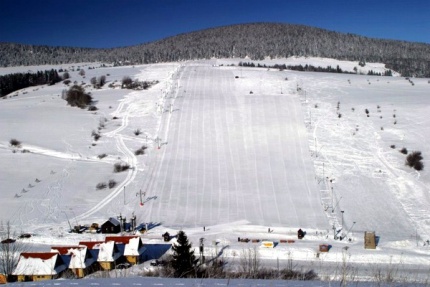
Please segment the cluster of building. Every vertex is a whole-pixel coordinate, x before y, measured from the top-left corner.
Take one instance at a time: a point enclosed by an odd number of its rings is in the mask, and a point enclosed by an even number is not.
[[[139,235],[114,235],[112,236],[106,236],[104,241],[81,241],[78,245],[64,246],[51,246],[50,252],[24,252],[20,254],[19,260],[13,274],[18,282],[29,281],[37,281],[55,279],[66,276],[77,278],[81,278],[97,271],[105,271],[125,268],[142,263],[148,259],[145,253],[146,249]],[[124,227],[121,222],[111,217],[107,222],[102,225],[102,233],[119,233]]]
[[[27,252],[21,253],[17,266],[12,274],[20,281],[36,281],[54,279],[61,277],[68,272],[68,276],[80,278],[99,270],[110,270],[123,267],[122,268],[141,263],[145,261],[145,249],[140,236],[107,236],[104,241],[81,241],[78,245],[66,246],[52,246],[50,252]]]

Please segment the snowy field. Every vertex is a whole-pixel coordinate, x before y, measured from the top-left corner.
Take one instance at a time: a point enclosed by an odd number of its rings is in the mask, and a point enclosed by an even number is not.
[[[413,83],[401,77],[392,77],[283,71],[272,69],[236,67],[238,63],[249,59],[227,59],[122,67],[98,68],[101,64],[84,64],[85,78],[76,71],[70,72],[72,81],[89,85],[89,78],[107,75],[107,84],[101,89],[86,88],[96,101],[97,112],[69,107],[61,97],[65,84],[27,88],[0,100],[0,157],[2,165],[0,174],[2,207],[0,213],[2,225],[10,221],[15,231],[35,234],[27,241],[35,244],[37,250],[47,250],[54,244],[75,244],[79,241],[102,239],[101,234],[68,234],[69,225],[102,223],[112,216],[137,216],[139,223],[149,223],[154,227],[142,238],[145,243],[161,243],[161,233],[184,230],[196,248],[201,237],[205,238],[205,256],[211,256],[220,252],[233,269],[238,265],[243,250],[256,247],[264,265],[285,267],[288,261],[312,269],[324,279],[336,279],[341,265],[346,263],[360,270],[359,275],[370,279],[380,269],[387,270],[397,265],[398,275],[428,279],[430,256],[430,179],[428,171],[430,119],[427,115],[430,104],[428,79],[410,79]],[[329,65],[351,71],[355,67],[383,72],[383,64],[368,64],[362,68],[357,63],[324,59],[295,58],[259,61],[268,64],[308,64],[325,67]],[[160,82],[147,90],[135,91],[107,87],[112,83],[119,85],[123,76]],[[398,151],[404,147],[409,151],[422,151],[424,170],[418,172],[404,165],[406,156]],[[375,231],[380,243],[375,250],[363,249],[364,231]],[[272,249],[261,248],[259,243],[239,243],[237,237],[272,240],[278,244]],[[127,172],[113,173],[113,165],[119,162],[132,166]],[[0,74],[28,71],[28,67],[0,68]],[[114,188],[96,189],[96,185],[111,180],[118,182]],[[318,253],[319,243],[332,245],[329,253]],[[22,142],[22,148],[12,147],[8,142],[13,138]],[[299,227],[307,232],[304,240],[296,240]],[[100,128],[101,138],[96,142],[90,134]],[[144,145],[148,147],[144,156],[133,153]],[[294,243],[281,243],[281,240],[294,240]],[[150,268],[146,262],[138,269]],[[71,64],[60,67],[71,69]]]

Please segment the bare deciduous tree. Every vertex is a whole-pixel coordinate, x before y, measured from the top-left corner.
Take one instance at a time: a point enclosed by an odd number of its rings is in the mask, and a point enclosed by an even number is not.
[[[256,247],[252,248],[242,250],[240,258],[240,268],[244,276],[245,275],[247,279],[248,278],[254,278],[259,272],[261,268],[260,260],[258,252]]]
[[[13,242],[10,240],[9,243],[0,243],[0,272],[5,274],[8,276],[12,275],[12,273],[16,267],[19,259],[19,257],[22,252],[26,252],[28,248],[26,244],[19,240]],[[12,239],[14,235],[12,231],[11,225],[9,221],[8,221],[5,228],[2,227],[2,231],[1,238],[3,240],[7,239]]]

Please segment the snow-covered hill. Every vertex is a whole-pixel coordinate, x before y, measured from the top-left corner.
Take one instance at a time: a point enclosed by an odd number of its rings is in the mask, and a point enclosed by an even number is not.
[[[112,216],[137,216],[139,223],[150,223],[155,226],[142,238],[147,243],[159,242],[163,232],[183,229],[197,248],[200,237],[206,239],[205,255],[209,256],[222,249],[224,258],[234,266],[244,249],[256,247],[262,260],[269,266],[295,261],[325,275],[345,261],[363,270],[362,275],[371,276],[381,266],[401,264],[402,269],[423,276],[430,266],[430,214],[430,179],[427,170],[430,132],[427,114],[430,103],[428,79],[412,79],[358,75],[297,72],[271,69],[237,67],[238,63],[247,59],[226,59],[136,66],[86,69],[85,79],[74,70],[71,80],[83,84],[96,101],[97,112],[69,107],[61,97],[65,84],[27,88],[0,101],[0,156],[2,165],[0,174],[2,206],[0,216],[3,225],[9,220],[15,231],[35,234],[28,242],[37,243],[39,251],[49,244],[75,244],[79,241],[102,239],[101,234],[68,234],[69,225],[102,223]],[[325,59],[278,59],[259,62],[266,65],[304,63],[352,69],[358,63],[333,61]],[[108,87],[110,83],[119,84],[124,76],[160,82],[148,90],[134,91]],[[406,156],[398,151],[404,147],[409,151],[422,151],[424,170],[418,172],[404,165]],[[364,231],[375,231],[380,241],[376,250],[363,249]],[[278,244],[272,249],[260,248],[258,243],[239,243],[237,237],[272,240]],[[92,89],[88,79],[107,74],[107,84],[101,89]],[[132,168],[122,173],[113,173],[114,163],[128,163]],[[97,189],[97,184],[111,181],[118,183],[113,188]],[[332,247],[328,253],[318,253],[318,244],[327,244]],[[307,232],[304,240],[296,240],[299,227]],[[12,147],[9,142],[12,138],[21,141],[21,148]],[[366,63],[369,68],[383,70],[383,64]],[[146,146],[145,155],[134,155],[141,146]],[[95,142],[92,131],[99,131],[102,137]]]

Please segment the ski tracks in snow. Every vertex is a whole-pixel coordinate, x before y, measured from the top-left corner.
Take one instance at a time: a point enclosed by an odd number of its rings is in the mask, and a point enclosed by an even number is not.
[[[112,138],[116,141],[116,147],[118,151],[126,157],[125,161],[132,167],[129,169],[125,180],[121,183],[108,195],[97,203],[94,207],[87,211],[77,216],[73,220],[79,221],[84,219],[90,216],[98,211],[107,205],[115,198],[120,194],[124,187],[130,183],[135,179],[137,171],[137,159],[133,152],[128,148],[124,142],[124,136],[119,133],[128,127],[129,121],[130,111],[133,107],[134,97],[133,97],[136,92],[132,92],[127,96],[123,99],[119,103],[117,110],[113,113],[117,115],[122,115],[122,119],[121,126],[114,130],[106,133],[105,132],[104,136]],[[123,113],[124,106],[127,105],[126,109]]]
[[[129,127],[130,119],[134,112],[137,112],[141,110],[141,106],[136,100],[136,96],[140,95],[141,91],[133,91],[121,100],[116,110],[111,114],[121,117],[121,125],[114,130],[103,134],[106,137],[113,138],[116,143],[116,147],[119,152],[125,156],[125,162],[131,166],[124,181],[119,184],[113,191],[89,210],[77,216],[73,219],[78,221],[87,218],[100,210],[106,206],[122,192],[124,188],[135,180],[138,170],[137,165],[138,163],[136,155],[129,149],[124,141],[131,138],[128,136],[120,133]],[[163,140],[167,140],[168,129],[170,122],[171,115],[169,114],[167,117],[164,131],[162,130],[161,121],[159,121],[158,134],[162,135]],[[162,159],[158,158],[154,159],[155,165],[151,173],[150,179],[154,177],[154,172],[158,173],[159,171],[157,167]],[[165,99],[166,99],[168,91],[165,91],[164,95],[161,99],[161,106],[163,107],[162,114],[164,114]],[[151,182],[150,180],[147,187],[145,190],[151,190]],[[175,74],[179,70],[175,70],[171,78],[173,80]],[[173,94],[178,92],[168,90]],[[179,77],[177,86],[179,86]],[[173,103],[175,96],[171,102]]]

